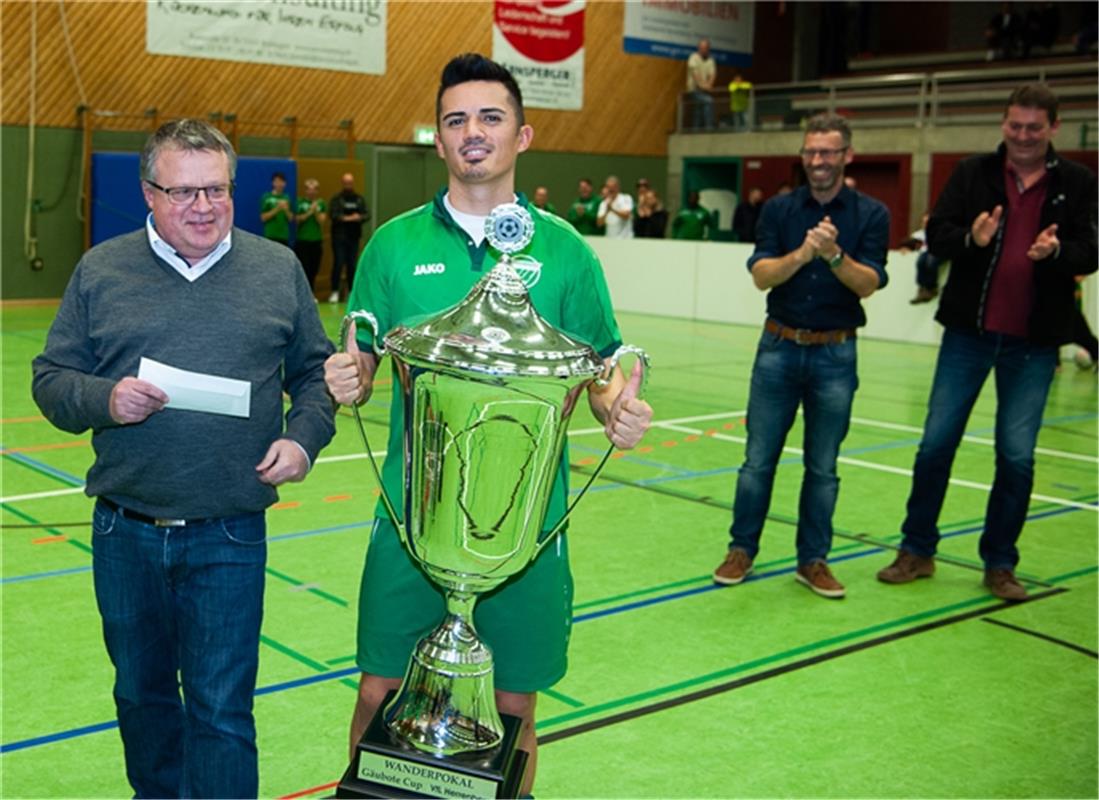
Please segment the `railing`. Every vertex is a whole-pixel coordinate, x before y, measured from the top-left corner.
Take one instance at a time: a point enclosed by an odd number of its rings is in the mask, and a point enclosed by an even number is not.
[[[806,118],[820,112],[841,113],[862,127],[939,126],[958,124],[979,124],[1000,119],[1009,92],[1023,82],[1046,82],[1060,98],[1060,119],[1094,123],[1099,102],[1095,59],[1074,62],[1020,67],[900,73],[873,77],[758,85],[750,90],[748,110],[740,120],[730,109],[728,90],[711,92],[712,125],[706,126],[707,109],[688,92],[680,96],[677,131],[683,133],[729,131],[740,129],[759,131],[797,130]]]

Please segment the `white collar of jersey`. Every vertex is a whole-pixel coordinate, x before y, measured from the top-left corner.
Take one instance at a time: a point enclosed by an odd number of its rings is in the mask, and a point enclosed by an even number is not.
[[[450,201],[448,192],[443,198],[445,208],[457,225],[467,233],[475,246],[480,246],[485,238],[484,226],[488,215],[474,215],[457,210]],[[518,202],[518,197],[514,196],[512,202]]]
[[[205,257],[198,262],[192,265],[180,256],[165,240],[160,237],[155,228],[153,214],[149,212],[146,222],[146,231],[150,245],[156,254],[164,260],[190,282],[194,282],[218,262],[229,250],[231,246],[231,230],[227,233],[225,238]]]

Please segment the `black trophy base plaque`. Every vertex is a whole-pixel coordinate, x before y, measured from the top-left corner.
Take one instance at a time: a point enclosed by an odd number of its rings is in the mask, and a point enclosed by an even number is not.
[[[444,757],[422,752],[397,740],[384,725],[382,712],[395,692],[390,691],[357,746],[356,754],[337,787],[335,798],[467,798],[481,800],[496,798],[516,798],[521,786],[528,754],[517,747],[521,721],[517,716],[501,715],[504,728],[503,739],[497,747],[487,751]]]

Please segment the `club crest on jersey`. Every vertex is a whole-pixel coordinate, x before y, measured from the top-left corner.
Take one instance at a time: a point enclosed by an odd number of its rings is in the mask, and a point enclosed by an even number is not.
[[[540,278],[543,264],[527,254],[521,254],[511,257],[511,263],[513,267],[519,275],[527,289],[533,288],[538,282]]]
[[[445,273],[446,267],[445,263],[438,262],[436,263],[427,263],[415,265],[413,275],[417,276],[439,274]]]

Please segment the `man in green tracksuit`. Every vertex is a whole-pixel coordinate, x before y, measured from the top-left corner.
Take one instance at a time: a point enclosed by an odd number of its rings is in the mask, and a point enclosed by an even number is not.
[[[531,245],[516,259],[534,305],[550,323],[590,343],[605,358],[621,343],[601,268],[592,250],[566,221],[533,208],[514,190],[516,158],[529,147],[534,131],[524,123],[520,90],[507,70],[477,53],[454,58],[444,69],[437,99],[437,152],[448,168],[448,185],[430,202],[397,217],[378,229],[362,255],[348,310],[366,310],[376,317],[381,332],[456,304],[494,266],[497,257],[484,240],[484,219],[496,205],[517,201],[530,211],[536,227]],[[535,743],[533,723],[536,692],[554,685],[565,673],[573,591],[564,535],[525,570],[476,605],[476,627],[494,653],[498,708],[524,720],[519,745],[531,755],[523,795],[533,784]],[[406,553],[383,509],[378,509],[364,570],[360,600],[357,662],[363,673],[350,735],[353,749],[388,690],[398,686],[417,638],[440,622],[444,611],[443,598]],[[608,388],[589,390],[590,407],[616,446],[630,449],[641,439],[651,420],[652,408],[637,396],[641,373],[636,366],[628,381],[617,369]],[[334,355],[326,364],[326,381],[333,398],[342,403],[362,402],[370,394],[379,360],[369,331],[358,331],[348,352]],[[398,391],[391,402],[390,440],[382,477],[389,496],[400,499],[403,414]],[[567,499],[568,455],[560,464],[546,519],[546,531],[562,517]]]
[[[672,238],[684,240],[702,240],[706,238],[707,231],[712,229],[712,217],[710,212],[700,205],[698,191],[691,191],[688,195],[687,206],[679,211],[672,222]]]
[[[578,196],[569,207],[567,214],[568,221],[582,234],[588,236],[597,236],[602,235],[602,230],[597,224],[598,210],[602,199],[594,193],[592,181],[588,178],[581,178],[579,182]]]
[[[285,195],[286,179],[282,172],[275,172],[272,176],[272,190],[263,194],[261,198],[260,209],[260,217],[263,224],[263,234],[265,238],[278,242],[289,247],[290,229],[290,221],[292,214],[289,196]]]

